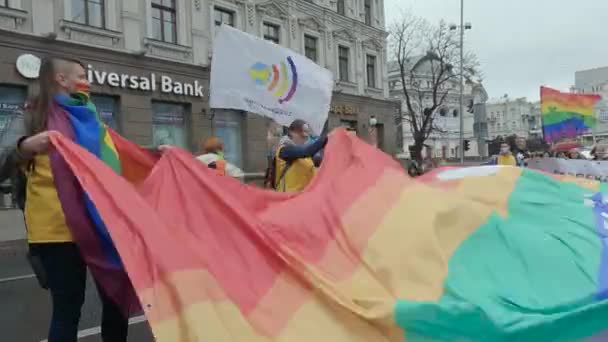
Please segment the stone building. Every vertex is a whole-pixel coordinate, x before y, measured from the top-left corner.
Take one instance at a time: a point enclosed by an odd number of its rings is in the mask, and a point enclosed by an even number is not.
[[[460,158],[460,96],[458,83],[456,79],[442,84],[439,90],[438,99],[445,95],[445,99],[435,114],[435,129],[426,141],[425,155],[435,158],[450,159]],[[474,110],[483,110],[487,96],[482,85],[468,82],[464,89],[464,111],[463,115],[464,127],[464,139],[468,142],[469,150],[464,152],[466,157],[478,157],[484,150],[485,140],[480,145],[474,130],[475,120]],[[430,69],[423,65],[417,67],[416,85],[411,84],[412,80],[406,80],[408,88],[414,96],[413,105],[419,114],[423,108],[432,106],[432,91],[433,83]],[[408,113],[408,109],[404,99],[403,85],[401,79],[399,67],[396,62],[390,62],[388,74],[390,97],[402,102],[402,114]],[[414,143],[413,133],[406,118],[402,123],[402,133],[404,150],[400,157],[409,158],[408,146]],[[413,63],[417,63],[423,56],[412,58]]]
[[[525,98],[512,99],[505,95],[504,97],[497,99],[491,100],[487,103],[486,108],[489,138],[493,139],[499,136],[503,137],[515,134],[526,138],[538,136],[542,136],[542,123],[540,113],[540,106],[539,102],[530,102]]]
[[[396,152],[395,116],[400,112],[398,103],[387,100],[388,93],[386,73],[386,37],[383,0],[257,0],[0,0],[0,128],[6,127],[11,116],[21,111],[26,99],[35,93],[36,81],[33,73],[36,57],[54,55],[80,59],[88,68],[94,100],[103,119],[129,139],[147,147],[169,142],[196,152],[200,138],[217,135],[224,139],[227,159],[250,172],[261,172],[266,166],[269,121],[255,114],[232,110],[211,110],[208,104],[210,65],[215,28],[223,23],[293,49],[332,71],[337,80],[330,113],[329,128],[348,125],[364,139],[370,140],[389,153]]]

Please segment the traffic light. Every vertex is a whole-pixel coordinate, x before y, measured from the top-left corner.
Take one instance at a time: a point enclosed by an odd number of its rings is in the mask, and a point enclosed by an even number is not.
[[[469,151],[470,149],[470,141],[468,140],[464,140],[464,149],[465,151]]]

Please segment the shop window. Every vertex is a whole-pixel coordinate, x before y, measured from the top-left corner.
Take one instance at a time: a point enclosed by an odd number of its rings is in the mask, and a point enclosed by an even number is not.
[[[175,44],[177,43],[177,30],[176,9],[175,0],[152,0],[152,22],[154,39],[165,42]]]
[[[105,28],[105,0],[71,0],[72,21],[83,24],[87,25],[101,28]]]
[[[279,44],[280,40],[280,27],[277,25],[268,23],[264,23],[263,26],[264,31],[263,34],[264,39],[268,41],[274,42],[275,44]]]
[[[347,132],[353,135],[357,135],[357,121],[351,120],[340,120],[340,127],[346,128]]]
[[[220,26],[223,24],[233,27],[235,26],[234,23],[234,12],[221,8],[215,7],[214,10],[214,18],[215,26]]]
[[[318,45],[318,40],[316,37],[308,35],[304,35],[305,45],[305,56],[316,63],[318,60],[318,51],[317,53]]]
[[[187,111],[186,105],[180,104],[154,101],[152,104],[153,120],[153,142],[154,146],[165,145],[172,145],[187,149],[189,148],[187,141],[187,137],[185,125],[185,118]]]
[[[106,124],[109,127],[116,131],[119,131],[118,124],[118,98],[113,96],[99,95],[94,94],[91,96],[91,100],[95,105],[97,109],[97,112],[102,122]]]
[[[23,108],[26,98],[26,89],[21,87],[9,86],[0,85],[0,154],[17,140],[17,138],[26,134],[23,130],[23,125],[17,125],[17,120],[23,119]]]
[[[242,124],[243,118],[242,113],[230,111],[223,111],[221,117],[216,117],[215,124],[215,134],[224,142],[224,154],[227,161],[239,167],[243,168],[242,143]]]

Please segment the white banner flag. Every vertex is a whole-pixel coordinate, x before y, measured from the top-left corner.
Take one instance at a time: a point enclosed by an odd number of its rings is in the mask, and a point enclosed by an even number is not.
[[[239,109],[259,114],[271,118],[281,125],[288,126],[296,119],[301,119],[307,122],[316,135],[321,133],[328,116],[333,88],[333,76],[331,72],[291,50],[240,31],[223,24],[214,40],[210,87],[210,108]]]
[[[540,159],[532,159],[528,161],[528,167],[537,170],[557,174],[564,174],[578,177],[598,180],[604,182],[608,181],[608,161],[575,160],[552,158],[544,158]]]

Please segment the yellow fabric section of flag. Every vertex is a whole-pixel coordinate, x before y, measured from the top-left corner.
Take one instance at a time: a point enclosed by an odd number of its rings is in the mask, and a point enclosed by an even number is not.
[[[104,125],[104,135],[103,140],[104,142],[107,146],[116,156],[118,159],[119,155],[118,152],[109,132]]]

